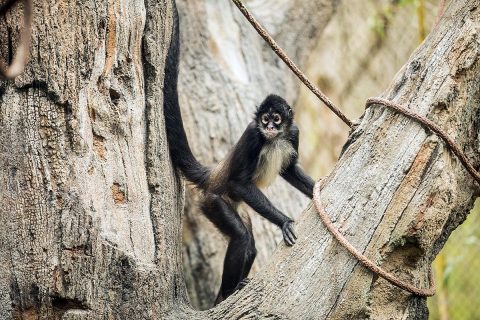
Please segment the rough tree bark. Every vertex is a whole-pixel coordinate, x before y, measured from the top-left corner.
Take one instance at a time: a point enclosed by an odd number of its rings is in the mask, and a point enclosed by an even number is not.
[[[30,61],[24,74],[14,81],[0,82],[0,202],[2,210],[0,217],[0,319],[113,319],[136,319],[159,318],[173,307],[178,286],[182,286],[180,233],[182,202],[182,190],[170,167],[163,132],[161,82],[164,67],[163,62],[169,42],[172,6],[170,2],[153,1],[145,6],[143,1],[87,1],[82,2],[34,1],[34,22]],[[2,51],[1,57],[6,57],[16,46],[21,10],[13,10],[0,23]],[[147,14],[150,20],[145,33],[158,26],[153,50],[142,55],[142,42]]]
[[[15,81],[0,83],[0,202],[2,209],[0,217],[0,318],[37,319],[111,319],[201,319],[268,318],[275,319],[426,318],[425,300],[405,293],[366,271],[331,238],[311,208],[302,215],[297,226],[299,241],[292,249],[282,245],[248,286],[212,310],[198,312],[188,305],[181,267],[181,214],[183,210],[183,190],[170,165],[163,126],[162,93],[164,61],[170,40],[172,5],[170,1],[110,1],[85,1],[81,4],[51,1],[35,2],[35,25],[31,60],[24,75]],[[328,212],[341,230],[359,250],[402,278],[424,287],[428,266],[455,227],[462,222],[478,193],[478,186],[460,164],[436,137],[411,120],[379,107],[369,108],[348,140],[346,150],[330,175],[321,196]],[[480,147],[480,67],[479,58],[480,4],[478,0],[452,1],[439,25],[410,59],[383,96],[407,106],[437,122],[461,145],[470,159],[478,167]],[[0,30],[14,30],[18,16],[12,13],[0,26]],[[1,44],[15,43],[15,32],[0,35]]]

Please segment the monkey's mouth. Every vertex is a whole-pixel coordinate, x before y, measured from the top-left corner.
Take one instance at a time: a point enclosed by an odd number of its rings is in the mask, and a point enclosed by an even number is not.
[[[264,134],[267,139],[271,139],[276,137],[278,135],[279,131],[275,128],[265,128],[263,131]]]

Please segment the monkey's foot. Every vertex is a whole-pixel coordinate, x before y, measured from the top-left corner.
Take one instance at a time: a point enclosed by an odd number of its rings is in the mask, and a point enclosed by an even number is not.
[[[293,226],[293,221],[291,220],[286,222],[285,222],[282,227],[282,232],[284,240],[287,246],[293,246],[293,244],[295,244],[297,237],[295,234]]]
[[[237,291],[242,289],[249,283],[251,279],[247,278],[245,278],[241,280],[237,285],[234,291]]]
[[[218,294],[216,299],[214,303],[214,307],[215,306],[226,299],[227,297],[236,292],[244,288],[250,281],[250,279],[248,278],[244,278],[238,283],[234,290],[224,296],[221,292],[221,290]]]

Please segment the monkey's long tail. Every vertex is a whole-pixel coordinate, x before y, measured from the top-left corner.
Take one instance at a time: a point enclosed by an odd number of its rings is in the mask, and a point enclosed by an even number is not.
[[[177,86],[178,77],[179,51],[179,28],[178,13],[176,7],[174,7],[174,24],[172,32],[172,37],[166,60],[164,87],[164,110],[167,138],[171,157],[174,167],[180,170],[188,181],[193,183],[202,189],[206,188],[211,169],[202,165],[194,156],[190,148],[184,128],[179,104]]]

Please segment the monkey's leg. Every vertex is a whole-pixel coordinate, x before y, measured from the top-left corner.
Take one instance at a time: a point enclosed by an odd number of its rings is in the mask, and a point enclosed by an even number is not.
[[[225,257],[221,285],[215,304],[218,304],[230,295],[236,290],[238,285],[248,274],[255,258],[256,252],[253,236],[233,207],[217,195],[209,194],[206,197],[202,205],[202,210],[207,217],[219,230],[230,238]]]

